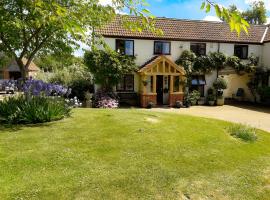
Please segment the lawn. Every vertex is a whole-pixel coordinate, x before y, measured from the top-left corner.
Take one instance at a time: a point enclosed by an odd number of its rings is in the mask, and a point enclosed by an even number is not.
[[[259,130],[258,139],[255,143],[248,143],[232,137],[225,129],[232,124],[226,122],[175,114],[163,113],[133,109],[105,110],[75,109],[71,118],[49,124],[32,126],[4,127],[0,127],[0,199],[214,199],[242,199],[269,199],[270,195],[270,134]]]

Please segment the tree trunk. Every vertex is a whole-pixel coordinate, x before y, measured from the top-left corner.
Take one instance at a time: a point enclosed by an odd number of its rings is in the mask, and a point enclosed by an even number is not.
[[[21,74],[23,81],[25,81],[27,77],[27,70],[28,66],[24,65],[23,61],[21,61],[23,60],[19,58],[17,59],[16,60],[16,61],[20,69]]]

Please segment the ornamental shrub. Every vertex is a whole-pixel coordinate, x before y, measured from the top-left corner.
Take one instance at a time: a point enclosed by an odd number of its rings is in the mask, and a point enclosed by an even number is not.
[[[219,78],[218,77],[214,83],[213,82],[213,87],[217,90],[222,90],[227,89],[227,83],[225,79],[220,77]]]
[[[253,142],[257,140],[256,129],[246,125],[238,124],[236,125],[230,126],[228,130],[230,134],[234,137],[241,139],[244,141],[249,142]]]
[[[98,92],[94,94],[93,99],[93,106],[97,108],[118,108],[119,106],[119,102],[118,97],[115,93],[111,92],[98,91]]]
[[[2,103],[0,100],[0,122],[10,124],[32,124],[48,122],[62,119],[70,114],[71,109],[66,103],[63,98],[57,97],[35,96],[30,97],[22,95],[17,97],[11,97],[3,100]]]

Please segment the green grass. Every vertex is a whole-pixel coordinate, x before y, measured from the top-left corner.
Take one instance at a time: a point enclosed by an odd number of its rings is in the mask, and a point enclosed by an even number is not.
[[[268,200],[270,196],[270,134],[261,131],[257,132],[258,140],[252,144],[233,137],[227,131],[231,124],[226,122],[188,116],[139,110],[104,110],[76,109],[71,118],[43,125],[32,126],[4,127],[0,127],[0,199],[181,199],[185,197],[193,199],[242,199],[263,199]]]

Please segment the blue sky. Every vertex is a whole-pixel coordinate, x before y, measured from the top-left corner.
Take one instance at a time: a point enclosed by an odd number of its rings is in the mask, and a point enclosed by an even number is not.
[[[155,16],[162,17],[178,18],[185,19],[203,19],[207,16],[215,16],[215,12],[206,13],[200,10],[200,5],[201,7],[202,0],[147,0],[147,1],[151,6],[148,8]],[[232,4],[234,4],[241,10],[246,10],[251,2],[255,0],[215,0],[216,3],[226,6],[226,7]],[[268,10],[268,16],[270,16],[270,0],[265,0]]]

